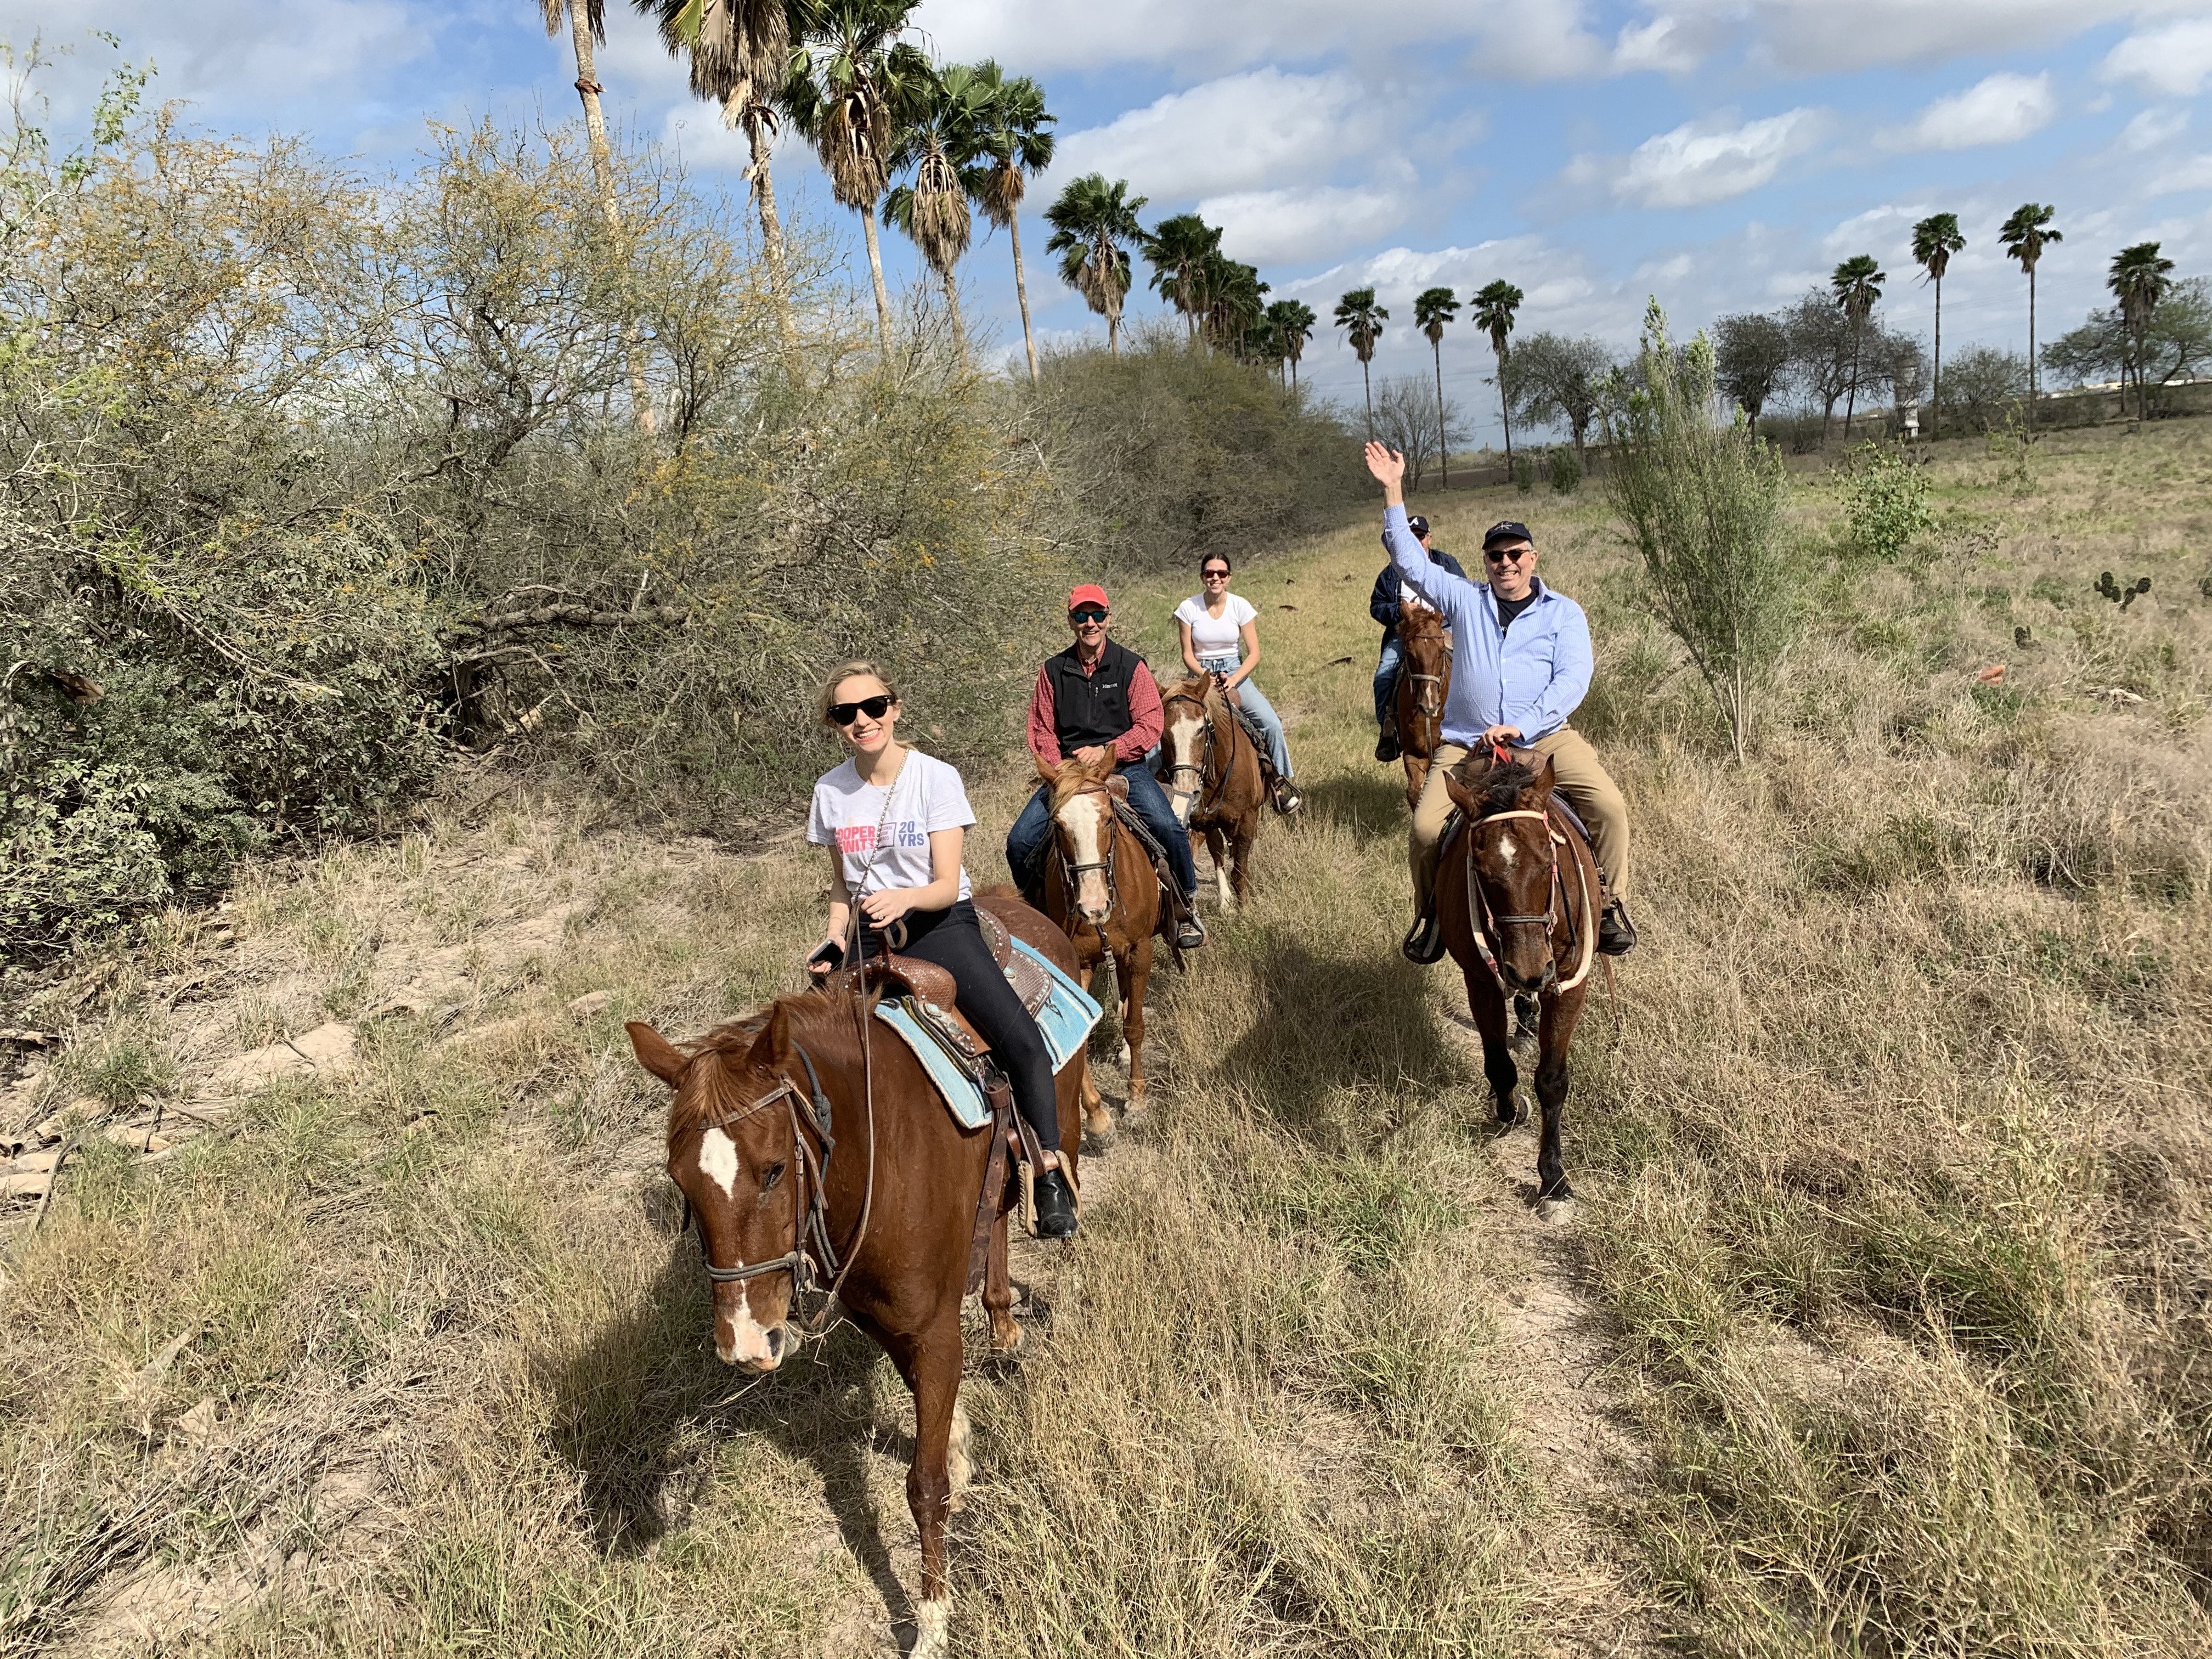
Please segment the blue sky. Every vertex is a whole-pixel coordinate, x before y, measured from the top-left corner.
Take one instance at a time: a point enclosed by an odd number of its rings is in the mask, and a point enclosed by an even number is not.
[[[2047,254],[2039,278],[2045,338],[2100,302],[2106,263],[2125,243],[2158,238],[2185,274],[2212,273],[2212,0],[1407,0],[1390,7],[1322,5],[1313,0],[925,0],[915,16],[924,42],[949,59],[992,55],[1046,87],[1065,158],[1032,201],[1073,173],[1100,168],[1150,198],[1146,220],[1194,207],[1226,228],[1225,248],[1326,317],[1340,292],[1372,281],[1393,313],[1375,373],[1430,372],[1429,347],[1410,327],[1412,295],[1435,283],[1467,291],[1502,276],[1528,292],[1520,326],[1595,333],[1625,349],[1654,294],[1685,332],[1722,312],[1785,303],[1851,253],[1873,252],[1889,274],[1885,317],[1925,334],[1931,307],[1906,250],[1911,222],[1938,209],[1958,212],[1970,244],[1945,283],[1945,341],[2025,346],[2025,283],[1995,246],[1997,222],[2025,199],[2052,203],[2066,242]],[[249,135],[285,130],[368,162],[404,161],[422,146],[426,119],[575,112],[565,42],[547,40],[533,0],[115,0],[0,1],[6,38],[76,47],[48,77],[58,128],[78,119],[112,52],[88,34],[106,28],[204,125]],[[745,158],[623,0],[612,0],[599,70],[611,117],[632,132],[678,144],[698,172],[735,175]],[[980,241],[963,271],[971,311],[1019,348],[1004,235]],[[1463,325],[1445,341],[1447,384],[1480,440],[1495,435],[1486,346]],[[1031,301],[1046,334],[1099,333],[1097,321],[1042,267],[1042,225],[1030,219]],[[859,244],[803,149],[784,145],[776,158],[779,197]],[[1358,397],[1358,364],[1328,331],[1308,347],[1307,379],[1334,394]],[[910,275],[905,246],[887,235],[886,254]]]

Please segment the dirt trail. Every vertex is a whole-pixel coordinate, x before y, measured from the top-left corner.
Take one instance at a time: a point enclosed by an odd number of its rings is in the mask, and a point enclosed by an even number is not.
[[[1606,1381],[1616,1352],[1616,1334],[1589,1281],[1580,1244],[1578,1210],[1591,1195],[1592,1177],[1577,1174],[1584,1198],[1547,1218],[1534,1206],[1535,1126],[1528,1121],[1491,1143],[1487,1158],[1493,1177],[1474,1206],[1481,1226],[1501,1247],[1491,1312],[1500,1333],[1501,1359],[1515,1382],[1526,1456],[1561,1509],[1565,1524],[1545,1529],[1539,1572],[1552,1621],[1544,1651],[1565,1659],[1664,1652],[1657,1611],[1637,1587],[1636,1545],[1629,1532],[1628,1504],[1651,1479],[1652,1456],[1625,1402]],[[1439,970],[1434,986],[1449,1038],[1464,1050],[1481,1100],[1481,1043],[1465,1012],[1458,975]],[[1530,1097],[1535,1054],[1533,1041],[1516,1044],[1523,1097]]]

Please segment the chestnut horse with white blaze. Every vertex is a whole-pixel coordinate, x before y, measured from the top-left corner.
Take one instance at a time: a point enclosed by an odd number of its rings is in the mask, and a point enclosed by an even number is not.
[[[1178,821],[1191,833],[1194,847],[1202,835],[1212,859],[1223,906],[1242,905],[1249,896],[1249,860],[1268,796],[1257,749],[1243,722],[1210,674],[1200,674],[1177,684],[1163,696],[1162,777]]]
[[[1513,1098],[1518,1075],[1510,1054],[1508,1020],[1512,999],[1534,994],[1540,1007],[1536,1091],[1542,1118],[1537,1169],[1537,1202],[1549,1206],[1573,1197],[1564,1168],[1561,1122],[1570,1079],[1569,1050],[1589,986],[1604,892],[1590,848],[1553,799],[1556,779],[1552,762],[1533,751],[1477,750],[1447,775],[1445,787],[1465,821],[1437,867],[1436,899],[1443,941],[1463,973],[1472,1016],[1480,1031],[1498,1124],[1508,1130],[1519,1121]]]
[[[1052,836],[1046,853],[1043,884],[1044,912],[1064,933],[1079,957],[1085,982],[1109,957],[1115,965],[1129,1078],[1129,1106],[1140,1109],[1146,1096],[1142,1057],[1146,1000],[1163,906],[1158,870],[1139,836],[1113,807],[1116,798],[1126,801],[1127,783],[1116,774],[1110,748],[1089,764],[1071,756],[1055,766],[1036,758],[1036,771],[1048,787]],[[1095,1133],[1111,1127],[1095,1086],[1086,1079],[1086,1110]]]
[[[1409,812],[1416,808],[1433,756],[1442,742],[1442,719],[1451,678],[1451,651],[1440,613],[1410,600],[1403,607],[1396,634],[1403,653],[1403,665],[1394,692],[1394,710],[1401,760],[1407,781],[1407,795]]]
[[[792,1317],[799,1278],[834,1289],[844,1314],[886,1350],[915,1396],[917,1428],[907,1495],[921,1534],[922,1590],[915,1655],[942,1659],[951,1607],[945,1556],[945,1518],[969,1474],[965,1417],[957,1401],[963,1361],[960,1315],[994,1131],[960,1127],[911,1050],[869,1012],[875,998],[838,988],[783,997],[761,1013],[717,1028],[684,1049],[644,1023],[627,1027],[640,1064],[676,1091],[667,1127],[667,1167],[696,1224],[712,1285],[714,1348],[724,1361],[755,1373],[775,1370],[801,1340]],[[1006,1212],[994,1196],[982,1297],[994,1352],[1012,1352],[1023,1337],[1011,1314]],[[1071,975],[1079,966],[1066,938],[1019,900],[978,894],[975,900]],[[1081,1141],[1078,1105],[1088,1077],[1081,1053],[1056,1078],[1061,1157],[1073,1181]]]

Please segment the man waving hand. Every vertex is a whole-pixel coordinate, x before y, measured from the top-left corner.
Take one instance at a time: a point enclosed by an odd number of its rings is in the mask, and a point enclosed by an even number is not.
[[[1403,457],[1380,443],[1367,444],[1366,465],[1384,488],[1384,536],[1399,573],[1451,627],[1456,647],[1439,746],[1413,817],[1409,850],[1416,917],[1403,947],[1414,962],[1434,963],[1443,952],[1432,902],[1437,843],[1451,808],[1443,778],[1476,744],[1504,744],[1549,757],[1561,792],[1589,826],[1607,897],[1599,927],[1598,949],[1617,956],[1632,949],[1637,938],[1626,910],[1630,842],[1626,802],[1589,744],[1566,723],[1587,691],[1595,665],[1587,621],[1580,605],[1536,579],[1537,553],[1526,526],[1510,521],[1493,526],[1483,540],[1485,583],[1454,575],[1435,565],[1408,526],[1402,494]]]

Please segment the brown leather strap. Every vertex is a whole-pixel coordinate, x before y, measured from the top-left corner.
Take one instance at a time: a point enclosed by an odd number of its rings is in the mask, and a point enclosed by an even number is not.
[[[991,1146],[975,1213],[966,1289],[972,1293],[981,1285],[987,1269],[991,1230],[1006,1207],[1009,1146],[1018,1119],[1008,1085],[996,1075],[986,1087],[986,1097],[992,1109]]]

